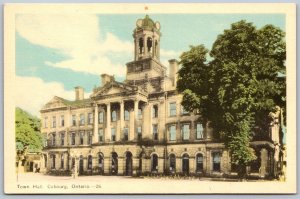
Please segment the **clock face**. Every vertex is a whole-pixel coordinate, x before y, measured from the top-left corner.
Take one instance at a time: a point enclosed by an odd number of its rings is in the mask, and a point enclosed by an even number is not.
[[[141,27],[142,25],[142,19],[138,19],[136,23],[137,27]]]
[[[160,24],[161,23],[157,22],[156,21],[155,26],[159,31],[160,27]]]

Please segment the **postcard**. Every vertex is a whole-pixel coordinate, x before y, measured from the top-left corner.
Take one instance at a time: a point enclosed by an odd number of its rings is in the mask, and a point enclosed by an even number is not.
[[[163,4],[147,3],[100,3],[96,4],[5,4],[4,9],[4,112],[4,189],[6,194],[191,194],[296,193],[296,5],[289,3],[241,4],[167,3]]]

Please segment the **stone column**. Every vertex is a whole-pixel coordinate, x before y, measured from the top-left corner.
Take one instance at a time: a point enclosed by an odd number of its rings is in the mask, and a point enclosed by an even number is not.
[[[95,104],[94,115],[94,128],[93,135],[93,139],[92,143],[97,143],[98,141],[97,137],[98,139],[98,106],[99,105]]]
[[[158,157],[158,173],[163,173],[164,171],[164,158],[162,157]]]
[[[137,174],[137,171],[139,167],[139,158],[135,157],[133,157],[132,160],[132,174],[135,175]]]
[[[211,173],[212,168],[211,167],[212,163],[211,162],[211,155],[210,150],[207,150],[206,153],[206,159],[205,157],[206,162],[205,160],[206,164],[204,166],[204,171],[205,169],[206,173]]]
[[[149,122],[151,117],[149,111],[150,113],[149,108],[150,106],[147,104],[146,104],[143,109],[143,118],[142,118],[143,120],[142,135],[143,138],[149,137]]]
[[[129,128],[130,126],[129,131],[129,140],[134,140],[134,135],[136,130],[135,127],[135,121],[134,117],[135,119],[134,113],[135,115],[134,110],[131,110],[129,114],[130,114],[129,119]]]
[[[111,157],[104,157],[104,174],[110,174],[111,161]]]
[[[262,148],[261,151],[261,160],[260,175],[261,177],[265,177],[267,173],[268,156],[268,151],[264,148]]]
[[[221,172],[227,173],[229,172],[229,168],[228,165],[230,164],[228,156],[228,152],[225,150],[224,150],[221,156]]]
[[[117,141],[120,140],[120,139],[122,136],[124,128],[124,102],[123,99],[120,103],[120,131],[116,131],[120,133],[118,134],[117,135],[117,139],[116,139]]]
[[[110,141],[111,139],[111,116],[110,103],[107,103],[106,106],[107,106],[106,119],[106,140]]]
[[[124,175],[124,173],[125,167],[124,169],[126,162],[125,164],[126,158],[120,157],[118,157],[118,175]]]
[[[191,174],[195,173],[196,169],[195,168],[195,156],[191,156],[189,159],[189,171]]]
[[[176,173],[181,173],[182,171],[181,164],[182,166],[182,158],[180,157],[176,157]]]

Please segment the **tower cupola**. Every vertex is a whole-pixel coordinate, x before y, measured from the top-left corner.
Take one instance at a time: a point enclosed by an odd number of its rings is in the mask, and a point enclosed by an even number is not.
[[[136,23],[136,28],[134,29],[133,38],[134,36],[135,61],[151,57],[159,61],[160,53],[160,35],[161,37],[160,28],[160,23],[158,22],[154,22],[147,14],[144,19],[138,19]]]

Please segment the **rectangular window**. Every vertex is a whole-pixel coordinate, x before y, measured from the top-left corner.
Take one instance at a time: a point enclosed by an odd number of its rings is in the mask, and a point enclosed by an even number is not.
[[[200,172],[203,171],[203,155],[201,154],[197,154],[196,159],[196,172]]]
[[[203,133],[203,127],[201,123],[197,123],[196,130],[196,139],[203,139],[204,138]]]
[[[130,115],[128,110],[125,110],[124,113],[124,119],[125,121],[129,121]]]
[[[221,156],[220,152],[213,152],[212,155],[213,171],[220,172],[220,168]]]
[[[52,119],[52,128],[56,128],[56,116],[53,116]]]
[[[61,133],[61,145],[64,146],[65,133]]]
[[[92,113],[88,113],[88,124],[93,124],[93,114]]]
[[[182,115],[186,115],[190,113],[184,108],[185,107],[181,105],[181,113]]]
[[[48,121],[48,117],[45,117],[44,120],[44,128],[47,128],[48,124],[47,126]]]
[[[116,135],[115,128],[111,128],[111,141],[115,141],[116,139]]]
[[[91,145],[92,143],[92,136],[93,136],[92,132],[88,132],[88,144]]]
[[[152,110],[152,118],[157,118],[158,116],[158,106],[157,105],[153,105]]]
[[[104,121],[104,112],[99,112],[99,116],[98,120],[99,118],[99,123],[103,123]]]
[[[80,145],[83,145],[84,143],[84,132],[80,132]]]
[[[124,135],[123,136],[125,141],[127,141],[129,138],[129,128],[125,127],[123,131],[124,131]]]
[[[52,144],[51,142],[52,146],[54,146],[56,145],[56,133],[53,133],[52,136]]]
[[[72,126],[76,126],[76,115],[72,115]]]
[[[183,125],[182,126],[182,130],[181,128],[182,134],[182,139],[185,140],[189,140],[190,130],[190,125],[189,124],[185,124]]]
[[[138,109],[138,119],[141,120],[142,118],[142,109]]]
[[[99,135],[98,140],[99,142],[103,142],[104,138],[102,137],[104,136],[103,133],[103,129],[99,129],[98,132],[98,137]]]
[[[80,125],[84,125],[85,121],[84,114],[80,114]]]
[[[142,138],[142,127],[140,126],[138,127],[137,128],[137,134],[138,140],[141,140]]]
[[[112,116],[111,114],[112,117],[111,119],[113,123],[114,122],[117,120],[117,113],[114,109],[114,111],[112,111]]]
[[[152,125],[153,141],[154,140],[158,140],[158,126],[159,125],[156,124]]]
[[[60,119],[60,123],[61,127],[64,127],[64,115],[61,115]]]
[[[71,145],[75,145],[75,140],[76,136],[75,132],[72,132],[71,135]]]
[[[169,128],[170,137],[170,141],[175,141],[176,139],[176,125],[171,125]]]
[[[176,110],[176,102],[173,102],[169,104],[169,116],[176,116],[177,115]]]

